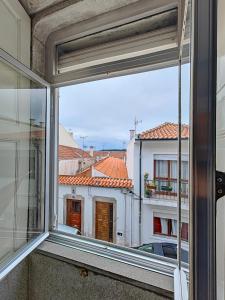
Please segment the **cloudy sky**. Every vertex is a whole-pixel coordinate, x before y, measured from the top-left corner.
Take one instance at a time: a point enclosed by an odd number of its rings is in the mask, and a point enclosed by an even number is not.
[[[93,146],[97,149],[118,149],[125,148],[129,139],[129,130],[134,128],[134,118],[141,121],[137,127],[137,133],[147,130],[164,122],[177,122],[177,104],[178,94],[177,90],[178,86],[177,71],[177,67],[125,76],[102,80],[66,87],[60,89],[60,101],[59,114],[60,122],[65,128],[73,131],[76,140],[82,147],[82,141],[81,136],[86,136],[85,143],[86,147]],[[182,82],[183,92],[183,106],[183,123],[188,123],[188,118],[189,106],[188,102],[189,90],[189,83],[187,79]],[[187,65],[183,70],[183,74],[189,72]]]

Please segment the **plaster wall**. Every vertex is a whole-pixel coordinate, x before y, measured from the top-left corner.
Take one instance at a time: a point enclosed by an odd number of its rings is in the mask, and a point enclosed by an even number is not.
[[[108,274],[103,274],[96,270],[91,270],[87,267],[83,267],[78,265],[63,261],[36,253],[33,253],[29,258],[30,275],[29,290],[30,299],[35,300],[47,300],[51,299],[58,300],[76,299],[83,300],[108,300],[113,299],[146,300],[146,299],[155,300],[172,299],[172,295],[165,296],[161,296],[160,293],[154,292],[145,288],[136,286],[128,283],[122,278],[114,278]]]
[[[59,224],[66,224],[66,198],[82,199],[83,203],[83,235],[94,238],[95,236],[95,201],[108,201],[114,203],[114,242],[119,245],[128,246],[136,246],[138,243],[138,204],[131,194],[124,189],[109,188],[95,187],[79,186],[59,185],[58,204],[58,220]]]
[[[139,182],[140,181],[139,174],[140,164],[139,166],[140,148],[140,142],[138,141],[132,142],[132,140],[128,146],[127,159],[129,166],[127,167],[136,171],[133,172],[134,188],[134,194],[140,196],[140,192],[143,199],[142,206],[142,226],[141,243],[160,242],[170,242],[175,243],[177,242],[176,238],[165,237],[161,236],[157,236],[153,234],[153,218],[156,213],[160,217],[172,219],[176,219],[177,211],[177,204],[176,200],[162,199],[158,199],[153,197],[149,199],[144,197],[144,174],[147,173],[149,174],[148,180],[152,180],[154,176],[154,157],[157,155],[161,155],[170,157],[175,157],[177,150],[177,141],[143,141],[142,143],[141,162],[142,160],[141,169],[141,192]],[[188,201],[182,203],[182,222],[188,222]],[[188,141],[184,140],[182,144],[182,149],[183,159],[188,159]],[[187,249],[187,242],[182,243],[183,248]],[[131,166],[132,157],[133,155],[133,167],[129,167]],[[134,149],[132,154],[131,147]]]

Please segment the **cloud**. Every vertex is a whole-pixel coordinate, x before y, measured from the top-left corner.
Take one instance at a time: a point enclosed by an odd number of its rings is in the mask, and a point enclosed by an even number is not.
[[[97,148],[102,148],[103,144],[112,147],[117,147],[121,148],[129,138],[129,129],[134,129],[134,117],[142,121],[137,128],[139,132],[149,129],[163,122],[168,121],[177,122],[178,81],[177,67],[158,70],[102,80],[66,87],[60,89],[60,103],[59,112],[60,122],[68,129],[72,129],[78,141],[80,136],[88,136],[86,142],[89,146],[91,142]],[[188,85],[185,81],[184,97],[185,101],[184,114],[186,120],[188,116],[188,107],[185,102],[188,102]]]

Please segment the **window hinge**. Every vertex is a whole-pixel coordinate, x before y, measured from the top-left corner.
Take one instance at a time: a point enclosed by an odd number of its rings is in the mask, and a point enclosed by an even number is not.
[[[216,171],[216,200],[217,200],[222,197],[225,196],[225,174],[224,172]]]

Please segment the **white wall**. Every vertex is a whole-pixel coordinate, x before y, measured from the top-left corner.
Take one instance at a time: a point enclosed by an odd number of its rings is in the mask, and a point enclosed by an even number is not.
[[[110,177],[101,172],[97,170],[93,167],[92,168],[92,176],[95,177]]]
[[[177,213],[177,209],[176,200],[160,199],[154,199],[154,196],[150,199],[144,198],[144,175],[147,172],[149,175],[149,180],[152,180],[154,175],[154,155],[163,155],[167,156],[172,155],[176,155],[177,151],[177,141],[142,141],[142,157],[141,186],[142,190],[141,193],[143,198],[142,211],[142,244],[162,240],[176,242],[176,239],[164,237],[159,236],[159,237],[154,236],[153,231],[153,216],[154,212],[160,210],[163,215],[167,218],[173,219]],[[140,194],[139,187],[139,170],[140,142],[135,140],[134,149],[134,158],[133,167],[135,171],[134,174],[134,192],[137,196]],[[182,222],[188,221],[188,202],[182,205]],[[188,154],[188,141],[183,141],[182,145],[183,147],[183,154],[186,155]]]
[[[59,163],[59,175],[76,175],[79,170],[80,166],[83,170],[87,168],[93,164],[95,160],[93,159],[95,158],[86,158],[82,159],[80,158],[78,159],[64,160],[60,160]]]
[[[142,180],[142,186],[144,186],[144,174],[147,172],[149,175],[149,179],[152,180],[154,175],[154,155],[176,155],[177,153],[177,141],[144,141],[146,142],[142,142],[142,172],[141,176]],[[135,159],[134,164],[134,169],[138,171],[134,172],[134,189],[135,193],[139,192],[139,141],[135,141],[134,154]],[[188,141],[186,141],[182,143],[183,147],[183,154],[189,155],[188,154]]]
[[[128,246],[134,246],[138,245],[138,227],[137,223],[131,221],[131,214],[133,209],[133,220],[138,220],[138,211],[134,200],[132,194],[126,194],[122,193],[122,189],[110,188],[79,186],[59,185],[59,205],[58,222],[61,224],[66,223],[66,198],[73,197],[77,199],[81,199],[83,201],[83,230],[82,235],[94,238],[95,234],[94,201],[97,199],[114,202],[115,204],[114,213],[115,211],[114,219],[114,223],[115,243],[119,245]],[[117,232],[121,232],[122,236],[117,235]],[[75,193],[72,193],[74,189]]]
[[[0,48],[4,50],[16,59],[20,61],[28,67],[30,67],[30,48],[31,26],[31,21],[29,16],[28,16],[18,0],[1,0],[0,3]]]
[[[60,124],[59,125],[59,145],[67,146],[69,147],[80,148],[80,147],[76,142],[72,136],[71,136],[69,132],[67,132],[65,128]]]
[[[134,173],[134,148],[135,138],[133,138],[133,139],[129,141],[127,148],[126,164],[127,168],[128,176],[130,179],[133,179]]]

